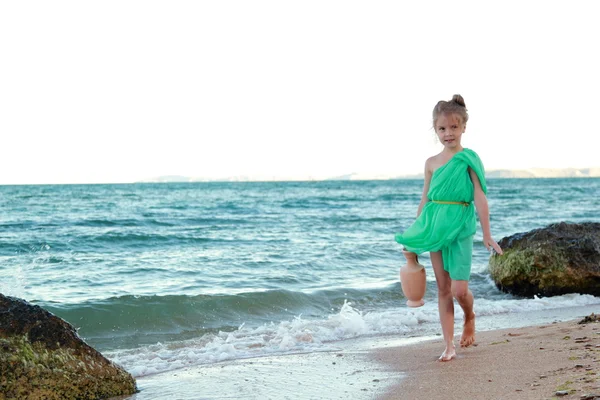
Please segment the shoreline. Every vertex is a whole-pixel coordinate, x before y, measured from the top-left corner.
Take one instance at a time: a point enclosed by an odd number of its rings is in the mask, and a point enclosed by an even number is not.
[[[600,305],[592,305],[508,315],[481,317],[475,345],[467,349],[457,349],[457,358],[447,364],[436,361],[444,347],[440,336],[383,336],[363,337],[332,343],[327,350],[322,351],[275,355],[230,360],[212,364],[193,366],[137,378],[139,393],[129,396],[113,398],[112,400],[189,399],[338,399],[369,400],[466,398],[481,399],[550,399],[555,397],[555,391],[567,382],[565,389],[575,389],[575,393],[559,398],[580,399],[581,394],[600,393],[600,361],[593,362],[600,358],[600,322],[578,325],[577,321],[592,313],[600,314]],[[575,338],[585,337],[590,341],[575,343]],[[458,330],[461,321],[457,320],[456,344],[460,334]]]

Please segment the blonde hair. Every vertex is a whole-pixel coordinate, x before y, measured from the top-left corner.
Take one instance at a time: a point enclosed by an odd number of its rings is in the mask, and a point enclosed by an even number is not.
[[[462,122],[465,126],[469,118],[468,114],[464,99],[460,94],[455,94],[450,101],[439,101],[436,105],[433,110],[433,124],[434,130],[438,117],[442,114],[457,114],[462,120]]]

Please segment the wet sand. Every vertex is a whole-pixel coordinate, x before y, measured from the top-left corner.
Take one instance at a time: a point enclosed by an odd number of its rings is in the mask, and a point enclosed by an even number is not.
[[[360,351],[344,351],[342,352],[322,352],[246,359],[190,368],[143,377],[137,379],[139,391],[136,395],[113,398],[123,400],[155,400],[242,399],[341,399],[350,400],[373,399],[382,395],[393,380],[392,374],[383,372],[383,366],[373,368],[373,364],[367,362],[367,353]]]

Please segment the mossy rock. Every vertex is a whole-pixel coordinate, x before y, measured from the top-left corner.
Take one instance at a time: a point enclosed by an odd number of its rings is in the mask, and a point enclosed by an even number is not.
[[[520,296],[531,297],[535,295],[551,296],[572,293],[589,294],[600,297],[600,223],[589,222],[577,224],[561,222],[547,227],[513,235],[500,240],[499,245],[503,248],[504,255],[491,255],[489,262],[489,270],[492,278],[500,290]]]
[[[113,363],[80,339],[71,325],[38,306],[32,305],[20,299],[0,295],[0,399],[99,399],[132,394],[137,391],[135,380],[128,372]]]

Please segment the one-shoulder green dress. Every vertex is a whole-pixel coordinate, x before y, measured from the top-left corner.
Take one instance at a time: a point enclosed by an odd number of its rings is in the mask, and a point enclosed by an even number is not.
[[[411,226],[404,232],[395,235],[395,240],[404,246],[406,250],[419,254],[429,251],[442,251],[442,256],[445,269],[453,280],[466,280],[470,279],[473,239],[477,223],[474,204],[474,187],[468,171],[469,167],[476,173],[484,193],[487,193],[483,164],[477,154],[472,150],[465,148],[453,156],[447,163],[440,167],[433,173],[427,195],[429,200],[424,206],[421,213]]]

